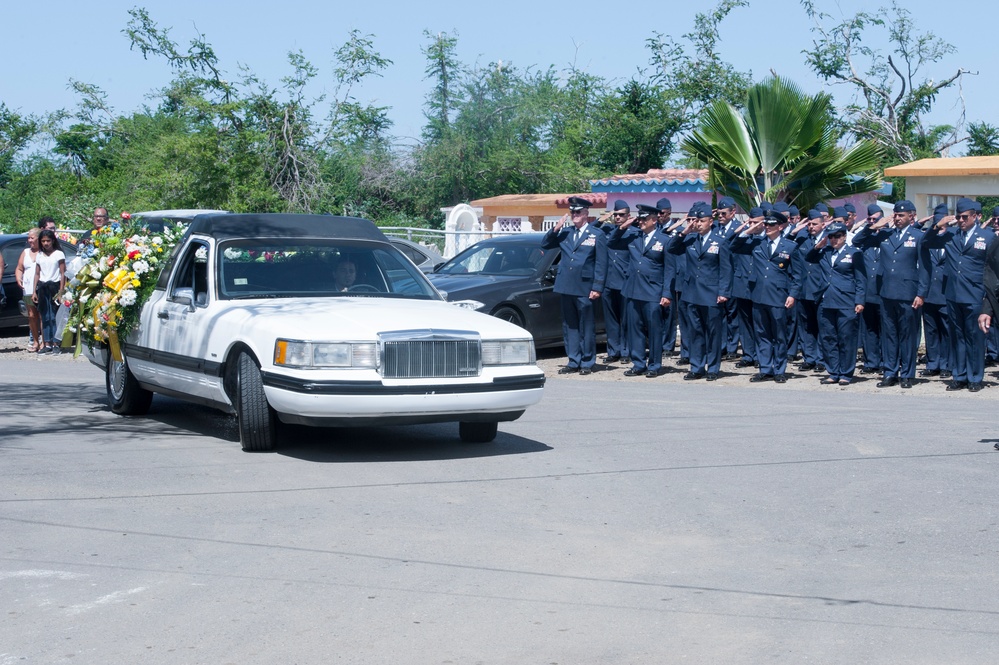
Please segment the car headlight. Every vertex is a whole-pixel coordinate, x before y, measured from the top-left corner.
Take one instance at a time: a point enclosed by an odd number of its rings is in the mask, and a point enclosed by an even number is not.
[[[497,341],[482,341],[482,365],[485,366],[534,364],[536,361],[533,340],[499,340]]]
[[[376,369],[378,361],[377,344],[370,342],[315,342],[279,339],[275,343],[274,364],[285,367],[308,368],[359,368]]]

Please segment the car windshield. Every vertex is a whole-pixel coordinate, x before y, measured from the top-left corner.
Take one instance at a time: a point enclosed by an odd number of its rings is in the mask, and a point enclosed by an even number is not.
[[[536,246],[531,246],[504,244],[486,244],[480,243],[455,257],[437,270],[437,274],[477,274],[500,275],[533,275],[540,267],[544,259],[546,250]]]
[[[375,296],[437,300],[441,298],[423,275],[391,245],[380,243],[294,238],[295,239],[235,240],[221,243],[218,248],[218,282],[221,297],[232,299],[255,298],[329,297]]]

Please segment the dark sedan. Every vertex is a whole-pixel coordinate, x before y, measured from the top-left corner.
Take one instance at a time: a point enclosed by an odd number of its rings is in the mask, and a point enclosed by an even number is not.
[[[22,290],[16,281],[15,272],[20,255],[27,246],[27,234],[5,234],[0,236],[0,250],[4,263],[2,279],[3,288],[6,296],[6,303],[0,311],[0,328],[6,328],[27,325],[26,310],[22,303]],[[68,242],[61,240],[60,244],[68,262],[76,256],[76,247]]]
[[[527,329],[532,333],[537,348],[559,346],[563,344],[561,320],[560,297],[552,291],[560,254],[558,249],[542,249],[541,244],[544,233],[529,233],[496,237],[476,243],[439,267],[429,278],[439,290],[446,292],[448,301],[475,300],[484,304],[483,311]],[[598,337],[603,335],[602,308],[597,305],[595,314]]]

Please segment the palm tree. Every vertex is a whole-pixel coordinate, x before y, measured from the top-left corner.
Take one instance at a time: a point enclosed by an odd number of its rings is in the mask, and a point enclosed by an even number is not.
[[[838,134],[834,127],[830,95],[807,96],[795,85],[778,77],[772,77],[749,88],[745,109],[741,111],[724,101],[717,102],[705,111],[699,125],[682,144],[683,149],[693,157],[708,164],[710,189],[734,198],[745,211],[766,201],[784,200],[806,210],[819,201],[875,190],[881,186],[880,151],[874,141],[862,140],[847,149],[837,146]]]

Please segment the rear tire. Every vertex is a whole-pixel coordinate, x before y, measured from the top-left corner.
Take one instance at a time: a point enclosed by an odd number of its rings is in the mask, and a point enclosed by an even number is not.
[[[488,443],[493,441],[497,435],[498,431],[498,422],[459,422],[459,435],[461,440],[466,443]]]
[[[269,406],[263,388],[261,371],[254,359],[248,353],[239,353],[237,360],[235,395],[238,425],[241,446],[244,451],[272,451],[276,438],[276,418],[274,410]]]
[[[135,416],[147,414],[151,404],[153,393],[141,387],[128,368],[127,361],[123,355],[122,361],[119,362],[109,355],[106,368],[106,387],[109,404],[113,414]]]

